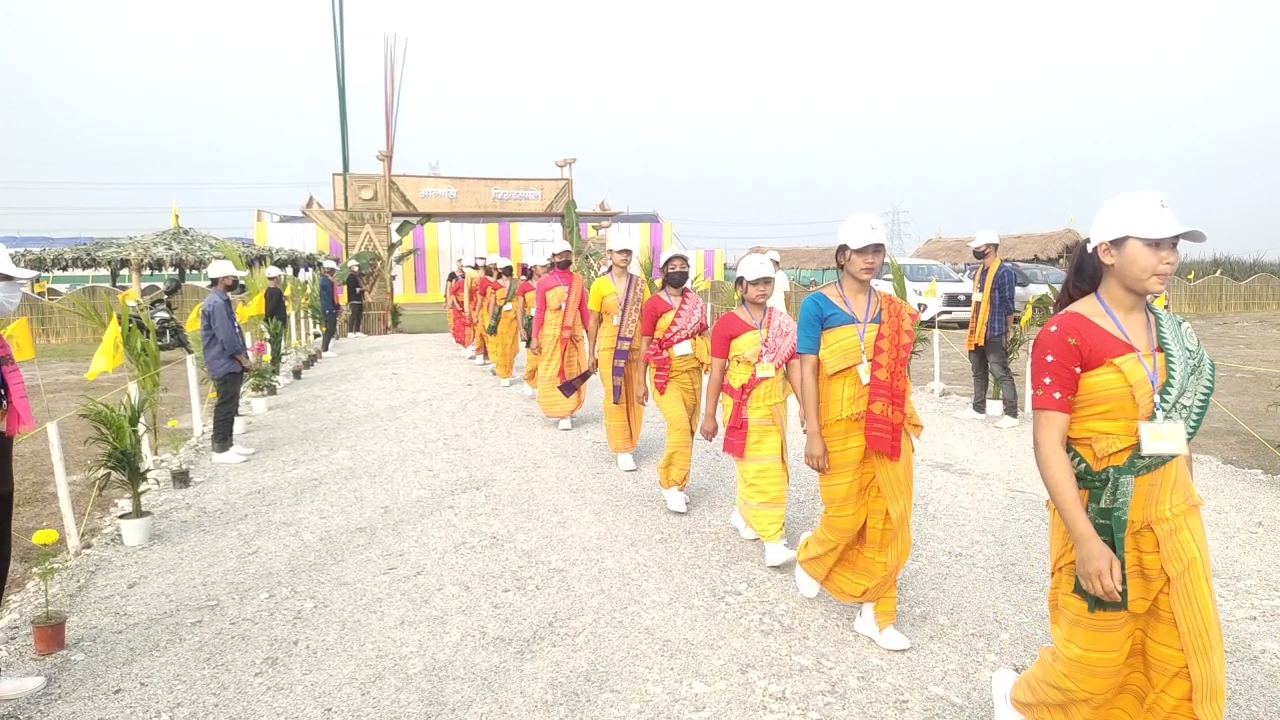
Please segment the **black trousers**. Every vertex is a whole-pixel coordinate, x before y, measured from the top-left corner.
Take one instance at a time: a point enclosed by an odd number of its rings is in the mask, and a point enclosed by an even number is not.
[[[14,498],[14,468],[13,459],[14,439],[0,431],[0,531],[3,535],[0,539],[0,559],[3,563],[3,574],[0,574],[0,599],[3,599],[10,567],[12,550]]]
[[[323,324],[324,328],[321,350],[323,352],[329,352],[330,345],[336,334],[337,330],[337,311],[324,313],[324,320]]]
[[[226,452],[232,448],[234,420],[238,412],[243,376],[243,372],[235,372],[213,381],[217,395],[213,413],[212,432],[212,452],[217,453]]]
[[[363,305],[362,301],[349,302],[348,307],[350,312],[348,334],[353,334],[361,332],[363,312]]]
[[[1016,384],[1010,370],[1007,349],[1003,338],[990,338],[986,345],[977,347],[969,352],[973,381],[973,410],[986,415],[986,402],[989,385],[989,377],[994,376],[1000,388],[1004,414],[1013,418],[1018,418],[1018,401]]]

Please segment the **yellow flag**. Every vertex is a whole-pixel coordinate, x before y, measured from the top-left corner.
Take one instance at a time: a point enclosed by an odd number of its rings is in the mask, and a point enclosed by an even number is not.
[[[244,325],[250,318],[257,316],[261,316],[265,314],[265,299],[264,292],[260,292],[249,301],[238,306],[236,310],[237,321]]]
[[[1187,275],[1187,280],[1193,280],[1195,276],[1195,271],[1193,270]]]
[[[113,313],[100,344],[93,356],[89,370],[85,375],[86,379],[93,380],[104,371],[109,373],[125,361],[122,335],[117,316]]]
[[[41,295],[47,293],[48,283],[43,281],[41,281],[33,284],[32,290],[34,294]]]
[[[922,294],[923,297],[936,298],[938,294],[936,279],[931,279],[929,285]]]
[[[1166,301],[1167,293],[1162,293],[1153,300],[1153,305],[1158,308],[1162,309],[1165,307]]]
[[[194,333],[200,330],[201,319],[200,317],[201,305],[197,304],[192,310],[185,322],[184,326],[186,331],[190,333]]]
[[[172,207],[171,220],[171,227],[179,227],[179,214],[177,206],[175,200]]]
[[[0,333],[9,344],[15,361],[20,362],[32,359],[36,356],[35,344],[30,323],[28,318],[22,316],[6,327]]]
[[[1019,321],[1020,325],[1024,328],[1028,327],[1032,319],[1034,311],[1034,305],[1028,301]]]
[[[119,297],[119,302],[121,306],[125,306],[129,301],[139,301],[140,297],[139,293],[134,288],[130,287],[122,292]]]

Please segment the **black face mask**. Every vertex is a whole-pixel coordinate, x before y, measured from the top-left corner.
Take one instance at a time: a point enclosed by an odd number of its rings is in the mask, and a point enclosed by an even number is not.
[[[672,288],[679,289],[684,287],[689,280],[689,271],[672,271],[664,274],[664,281],[667,286]]]
[[[555,261],[554,264],[555,267],[560,270],[569,270],[572,265],[573,260],[569,259],[570,260],[563,260]]]
[[[977,248],[972,250],[973,257],[977,260],[983,260],[986,258],[987,254],[986,250],[982,248]]]

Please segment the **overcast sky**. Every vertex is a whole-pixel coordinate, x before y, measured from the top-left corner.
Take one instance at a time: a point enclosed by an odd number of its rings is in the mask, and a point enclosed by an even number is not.
[[[1067,4],[1016,2],[801,2],[762,4],[684,0],[412,3],[402,0],[349,0],[346,20],[348,93],[353,170],[377,171],[374,155],[383,145],[382,33],[396,32],[409,43],[395,166],[398,173],[425,174],[434,160],[446,175],[556,176],[555,159],[574,155],[578,203],[589,207],[606,194],[614,209],[658,210],[691,247],[832,243],[838,220],[854,212],[880,212],[902,202],[918,236],[967,235],[986,227],[1008,233],[1086,226],[1101,201],[1122,190],[1160,189],[1183,221],[1206,229],[1214,249],[1236,252],[1280,251],[1274,218],[1280,173],[1280,2],[1188,3],[1084,0]],[[185,224],[225,234],[250,234],[254,207],[295,214],[310,191],[329,205],[328,173],[341,169],[330,6],[323,0],[225,0],[218,2],[7,0],[0,23],[0,234],[113,235],[164,228],[175,200]]]

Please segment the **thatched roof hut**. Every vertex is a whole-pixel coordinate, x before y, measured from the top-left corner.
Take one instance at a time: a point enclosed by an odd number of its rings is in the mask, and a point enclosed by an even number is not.
[[[753,247],[747,252],[753,254],[762,254],[772,251],[778,252],[781,258],[780,265],[783,269],[794,270],[827,270],[836,268],[835,259],[836,245],[829,246],[779,247],[757,246]]]
[[[1001,235],[999,256],[1003,261],[1035,262],[1059,265],[1083,242],[1082,236],[1072,228],[1044,233]],[[933,260],[950,264],[963,264],[973,262],[972,250],[965,246],[973,237],[958,238],[933,238],[928,240],[912,253],[912,257]]]

